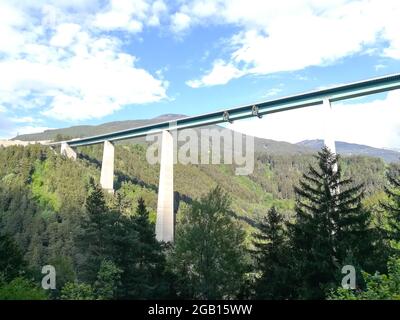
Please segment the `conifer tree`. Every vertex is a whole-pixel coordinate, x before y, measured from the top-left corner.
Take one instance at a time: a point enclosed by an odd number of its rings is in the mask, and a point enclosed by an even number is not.
[[[368,230],[370,215],[360,204],[363,197],[363,185],[353,185],[352,179],[343,179],[341,168],[338,164],[338,156],[330,152],[325,146],[317,155],[318,163],[317,169],[310,165],[308,170],[300,180],[299,187],[295,187],[295,192],[297,196],[295,211],[296,215],[295,223],[287,224],[290,232],[292,255],[295,259],[292,272],[299,281],[297,290],[299,298],[307,298],[320,299],[324,298],[327,289],[338,286],[342,277],[341,268],[348,263],[360,269],[360,265],[372,252],[372,244],[373,240]]]
[[[86,215],[83,220],[81,233],[78,239],[78,245],[84,254],[81,268],[83,281],[94,282],[102,260],[107,259],[107,247],[109,244],[109,236],[111,236],[109,228],[113,226],[113,223],[109,221],[112,217],[106,205],[103,192],[100,186],[95,185],[93,190],[86,200]]]
[[[134,217],[134,221],[136,225],[136,228],[138,232],[140,241],[144,243],[148,243],[150,245],[157,243],[155,236],[155,229],[154,225],[150,222],[149,217],[149,213],[144,202],[143,198],[139,198],[137,204],[136,213]]]
[[[113,292],[113,296],[120,299],[142,299],[161,298],[167,295],[168,287],[164,281],[165,259],[162,247],[155,238],[154,227],[149,220],[149,214],[143,200],[139,200],[136,214],[127,216],[116,210],[111,210],[105,205],[104,196],[101,190],[97,185],[86,201],[86,207],[88,216],[82,227],[83,231],[80,240],[81,247],[85,249],[87,255],[81,268],[83,276],[81,277],[86,283],[94,284],[99,271],[102,275],[102,261],[106,261],[121,272],[119,276],[121,285],[114,288],[109,287],[108,292]],[[112,296],[108,293],[106,297]]]
[[[284,226],[284,220],[281,214],[273,206],[268,212],[261,222],[258,227],[259,231],[254,236],[253,244],[255,249],[251,251],[255,258],[257,270],[261,275],[257,281],[255,287],[255,294],[257,299],[285,299],[291,296],[290,290],[289,277],[290,276],[288,250],[287,235]]]
[[[124,258],[135,262],[133,263],[124,265],[125,271],[122,275],[122,281],[124,285],[125,295],[126,298],[146,299],[165,297],[167,295],[168,287],[164,279],[165,271],[165,259],[162,244],[157,241],[155,237],[155,226],[149,221],[149,214],[143,199],[139,198],[135,216],[123,218],[129,220],[124,223],[131,226],[132,232],[136,235],[134,247],[130,248],[130,252]]]
[[[383,207],[387,210],[388,214],[389,221],[389,233],[391,238],[397,241],[400,241],[400,169],[395,169],[388,172],[387,176],[390,186],[385,188],[385,191],[388,197],[388,201],[384,203],[381,203]]]

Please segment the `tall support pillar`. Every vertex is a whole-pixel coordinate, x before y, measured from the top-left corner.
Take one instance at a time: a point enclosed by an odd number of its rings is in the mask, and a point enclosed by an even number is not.
[[[324,145],[329,148],[329,149],[332,153],[336,154],[336,148],[334,136],[334,126],[336,125],[336,121],[329,98],[327,98],[323,100],[323,104],[325,115],[325,132]],[[336,163],[333,168],[333,171],[336,172],[338,171],[338,163]],[[338,186],[336,189],[332,190],[334,194],[338,194],[340,190]]]
[[[77,158],[77,154],[74,149],[73,149],[65,142],[64,141],[61,145],[61,155],[63,155],[71,159],[76,160]]]
[[[174,202],[173,179],[174,149],[173,135],[168,131],[163,131],[162,134],[161,148],[160,169],[157,212],[156,227],[156,239],[159,241],[170,242],[174,242],[174,227],[175,223],[174,214]]]
[[[100,181],[101,187],[111,193],[114,192],[113,186],[114,174],[114,145],[109,141],[105,141],[104,143],[103,156]]]
[[[334,140],[333,131],[335,125],[335,121],[333,112],[330,100],[327,98],[323,100],[323,104],[325,116],[325,130],[324,145],[329,148],[332,153],[336,153],[335,138]]]

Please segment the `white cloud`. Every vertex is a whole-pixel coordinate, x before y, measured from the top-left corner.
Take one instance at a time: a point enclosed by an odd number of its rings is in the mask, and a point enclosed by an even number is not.
[[[24,44],[24,37],[17,30],[25,25],[25,17],[23,13],[18,10],[7,3],[3,2],[0,2],[0,53],[13,53],[17,52],[20,46]]]
[[[41,126],[29,125],[27,126],[9,127],[5,128],[5,130],[2,130],[3,128],[0,127],[0,140],[4,140],[13,138],[17,136],[18,135],[27,134],[38,133],[45,132],[43,131],[54,129],[49,127]]]
[[[274,88],[267,90],[267,91],[264,95],[264,97],[271,97],[275,96],[281,92],[282,92],[282,88]]]
[[[20,135],[25,134],[40,133],[45,131],[46,130],[50,130],[55,128],[46,127],[32,126],[20,126],[22,127],[15,128],[14,131],[13,135],[10,136],[15,136],[18,134]]]
[[[368,145],[381,148],[381,147],[400,148],[400,90],[388,92],[386,99],[378,99],[368,102],[337,103],[333,103],[333,112],[327,115],[322,106],[317,106],[266,115],[261,119],[253,119],[245,121],[234,122],[229,128],[248,134],[264,138],[291,142],[296,143],[303,140],[312,139],[323,139],[326,132],[326,128],[331,124],[333,129],[332,132],[335,140]]]
[[[190,80],[185,83],[192,88],[197,88],[201,86],[208,86],[226,84],[231,80],[238,77],[242,76],[244,72],[238,69],[230,63],[226,63],[221,60],[215,61],[211,72],[210,72],[198,80]]]
[[[374,66],[375,70],[378,71],[382,69],[385,69],[387,66],[383,64],[378,64]]]
[[[26,117],[13,117],[8,120],[12,121],[14,123],[31,123],[35,122],[35,119],[29,116],[24,116]]]
[[[242,71],[241,75],[252,74],[267,74],[276,72],[301,70],[310,66],[322,66],[334,63],[344,57],[367,51],[394,59],[400,59],[400,18],[400,2],[396,0],[362,0],[358,1],[336,0],[325,1],[307,0],[294,1],[290,0],[273,1],[239,0],[194,0],[185,2],[179,12],[188,16],[191,22],[191,26],[201,24],[233,24],[241,29],[230,39],[231,51],[229,57],[225,59],[225,64],[230,65]],[[218,69],[220,63],[215,65],[207,75],[225,71]],[[204,76],[198,80],[193,80],[201,86],[206,84],[201,81]],[[222,76],[222,83],[226,83],[226,78]],[[231,79],[236,78],[236,72]],[[209,8],[201,10],[195,8]],[[371,51],[371,47],[378,50]]]
[[[85,16],[64,11],[61,1],[55,9],[50,1],[30,2],[39,16],[29,15],[30,7],[25,5],[12,7],[11,2],[0,4],[0,16],[4,15],[4,19],[0,19],[0,30],[5,32],[0,38],[0,91],[0,105],[13,109],[19,108],[37,110],[43,115],[63,120],[79,120],[102,117],[129,105],[154,102],[167,98],[166,90],[168,86],[168,81],[157,78],[144,69],[137,66],[137,58],[123,51],[123,42],[118,38],[92,31],[92,23],[93,13]],[[164,11],[163,1],[153,1],[151,6],[145,1],[113,1],[114,10],[134,10],[134,16],[141,20]],[[91,9],[89,4],[81,8]],[[92,5],[95,1],[86,1]]]
[[[158,26],[160,23],[160,18],[167,10],[165,3],[161,0],[154,1],[144,0],[111,0],[109,7],[103,12],[96,14],[92,25],[103,30],[125,30],[134,33],[142,31],[144,23],[152,26]]]
[[[183,31],[189,28],[190,24],[191,24],[191,20],[190,16],[185,13],[180,12],[176,12],[171,18],[172,22],[172,29],[173,31],[178,33]]]
[[[78,24],[70,23],[65,23],[58,25],[56,29],[56,32],[50,41],[50,45],[58,47],[66,47],[72,44],[73,41],[78,34],[81,28]]]
[[[148,24],[151,26],[156,26],[160,25],[160,17],[165,14],[168,10],[166,4],[161,0],[156,0],[152,5],[152,10],[151,8],[152,13],[148,21]]]

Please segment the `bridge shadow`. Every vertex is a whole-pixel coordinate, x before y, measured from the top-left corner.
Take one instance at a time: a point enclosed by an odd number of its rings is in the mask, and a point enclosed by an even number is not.
[[[86,161],[90,164],[95,166],[97,170],[98,169],[101,169],[101,161],[97,160],[97,159],[90,156],[86,154],[79,152],[78,151],[77,156],[78,158]]]
[[[114,174],[116,179],[114,181],[114,187],[116,190],[120,188],[124,182],[129,182],[133,184],[138,185],[143,188],[146,188],[156,192],[157,194],[158,189],[157,185],[147,183],[142,180],[135,177],[132,177],[125,174],[120,171],[116,171]]]
[[[234,211],[230,210],[229,211],[228,213],[233,217],[238,220],[246,222],[248,224],[253,227],[257,227],[259,224],[254,220],[248,217],[242,216],[237,215]]]
[[[140,187],[149,189],[153,191],[158,195],[158,185],[146,183],[146,182],[138,178],[129,176],[125,174],[120,171],[116,171],[115,174],[114,186],[115,190],[120,189],[123,183],[126,182],[131,183]],[[181,202],[191,205],[194,201],[192,197],[181,193],[177,191],[174,191],[174,211],[175,215],[178,212]],[[101,170],[101,161],[86,154],[82,153],[78,153],[79,158],[86,161],[90,164]],[[257,226],[257,222],[248,217],[241,216],[237,215],[234,211],[229,211],[229,214],[236,219],[243,221],[252,226],[255,227]]]

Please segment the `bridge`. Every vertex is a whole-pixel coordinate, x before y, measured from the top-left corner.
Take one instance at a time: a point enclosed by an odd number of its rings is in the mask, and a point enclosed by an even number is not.
[[[173,167],[173,155],[174,145],[172,131],[231,122],[238,120],[255,117],[260,118],[267,114],[312,106],[321,105],[326,111],[328,120],[332,111],[330,103],[392,90],[400,89],[400,73],[376,78],[370,79],[329,88],[247,105],[180,119],[173,121],[168,121],[105,134],[66,141],[50,143],[49,145],[61,145],[61,154],[73,159],[77,158],[75,147],[99,144],[104,144],[100,183],[103,189],[113,192],[114,168],[114,146],[112,142],[141,137],[154,134],[161,134],[161,150],[156,227],[156,237],[159,241],[172,242],[174,238],[175,219],[174,214]],[[334,140],[326,138],[325,143],[332,151],[336,152]]]

